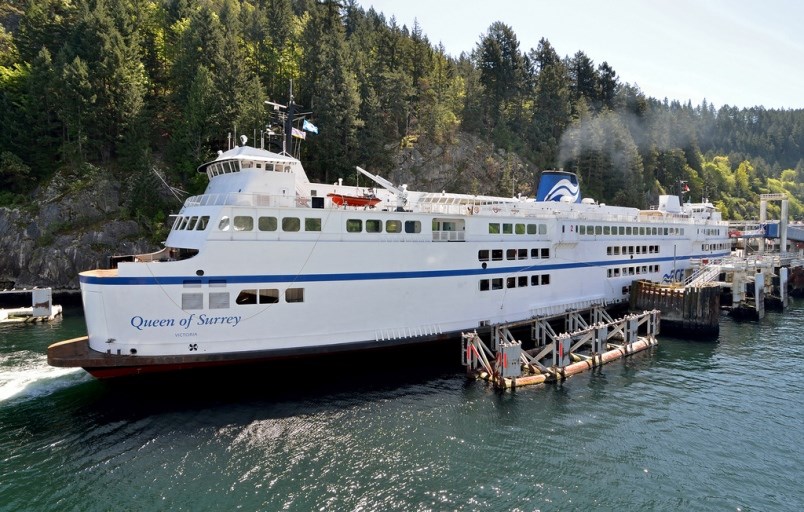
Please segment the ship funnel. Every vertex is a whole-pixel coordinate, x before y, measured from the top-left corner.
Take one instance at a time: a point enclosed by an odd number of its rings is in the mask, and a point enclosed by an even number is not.
[[[581,202],[581,197],[579,183],[576,175],[572,173],[563,171],[548,170],[542,172],[536,194],[535,201],[550,201]]]

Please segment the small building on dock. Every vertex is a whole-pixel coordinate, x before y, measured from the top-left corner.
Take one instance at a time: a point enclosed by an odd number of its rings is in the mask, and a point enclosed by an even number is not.
[[[53,304],[51,288],[35,288],[33,289],[13,289],[0,291],[0,294],[7,295],[30,295],[31,299],[31,307],[0,308],[0,324],[13,323],[26,323],[51,321],[62,315],[62,306]]]

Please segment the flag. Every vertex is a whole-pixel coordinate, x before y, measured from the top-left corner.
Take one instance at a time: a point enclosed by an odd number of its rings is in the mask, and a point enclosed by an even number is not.
[[[303,131],[296,128],[292,128],[292,136],[303,139],[306,139],[306,135]]]
[[[314,125],[305,119],[303,122],[303,130],[305,130],[313,133],[318,134],[318,128]]]
[[[683,192],[689,192],[690,190],[690,189],[687,183],[685,182],[682,183],[682,188]]]

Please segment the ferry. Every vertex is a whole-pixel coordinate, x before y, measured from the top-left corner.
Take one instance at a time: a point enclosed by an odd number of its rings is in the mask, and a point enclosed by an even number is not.
[[[462,332],[596,304],[613,305],[627,301],[633,280],[672,281],[681,279],[693,260],[715,259],[731,254],[728,226],[711,202],[683,203],[677,195],[663,195],[651,210],[606,205],[581,196],[577,176],[563,171],[543,171],[534,199],[415,191],[358,168],[373,184],[372,188],[311,182],[298,158],[243,144],[229,149],[198,168],[209,180],[205,193],[186,199],[160,252],[113,258],[109,268],[83,271],[79,277],[88,335],[49,346],[48,361],[53,366],[82,367],[98,379],[345,351],[355,351],[450,339]]]

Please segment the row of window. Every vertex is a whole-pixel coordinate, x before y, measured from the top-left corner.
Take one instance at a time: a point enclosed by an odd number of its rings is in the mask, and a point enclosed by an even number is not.
[[[360,219],[347,219],[346,224],[346,231],[350,233],[358,233],[362,232],[373,233],[401,233],[403,229],[405,233],[421,233],[421,222],[417,220],[413,221],[388,220],[384,223],[380,220],[369,219],[364,221]],[[322,228],[322,219],[317,217],[306,217],[302,219],[297,217],[284,217],[280,219],[272,216],[259,216],[256,225],[257,230],[265,232],[275,232],[281,227],[282,232],[299,232],[303,230],[307,232],[320,232]],[[224,231],[231,229],[237,232],[254,230],[255,226],[253,216],[235,216],[231,219],[227,216],[222,216],[217,229]]]
[[[346,231],[350,233],[359,233],[363,232],[370,233],[379,233],[383,232],[383,221],[375,219],[368,219],[364,221],[361,219],[347,219],[346,224]],[[403,222],[399,220],[391,219],[384,222],[384,232],[389,233],[401,233],[404,225],[404,233],[421,233],[421,222],[417,220],[408,220]]]
[[[580,235],[597,235],[642,236],[669,236],[684,235],[684,228],[674,227],[628,226],[592,225],[569,225],[569,232],[575,231]]]
[[[547,225],[545,224],[504,223],[489,223],[489,234],[496,234],[537,235],[535,234],[543,235],[547,233]]]
[[[659,265],[643,265],[641,266],[633,266],[618,268],[611,268],[607,269],[607,277],[612,278],[623,276],[644,274],[651,273],[655,273],[660,272]]]
[[[702,229],[698,229],[698,232],[703,234],[707,236],[720,236],[721,234],[721,230],[717,228],[704,228]]]
[[[533,275],[523,275],[504,278],[499,278],[483,279],[479,281],[479,291],[500,290],[504,288],[509,288],[549,285],[550,283],[550,274],[535,274]]]
[[[481,250],[478,251],[478,260],[482,262],[487,261],[502,261],[504,252],[506,260],[523,260],[528,259],[529,255],[531,259],[549,259],[550,255],[550,248],[534,248],[529,250],[524,248],[519,249],[508,249],[504,251],[503,249]]]
[[[653,245],[647,246],[643,245],[641,246],[607,246],[607,255],[614,255],[645,254],[659,254],[659,245]]]
[[[204,309],[204,293],[182,293],[182,310],[197,310]],[[208,295],[209,304],[207,309],[226,309],[230,307],[230,296],[229,292],[210,292]]]
[[[727,243],[721,243],[717,244],[703,244],[702,249],[702,250],[706,251],[711,250],[722,250],[731,249],[731,244]]]
[[[207,168],[207,172],[210,177],[216,176],[220,174],[239,172],[241,168],[241,162],[237,160],[227,160],[210,164]],[[289,164],[276,162],[265,162],[264,164],[266,171],[287,172],[291,172]],[[263,166],[263,162],[243,161],[242,168],[256,168],[261,169]]]
[[[240,305],[253,304],[272,304],[279,303],[281,294],[279,289],[271,288],[273,289],[246,289],[241,291],[236,299],[236,303]],[[289,288],[284,291],[284,299],[286,303],[297,303],[304,302],[304,288]]]
[[[209,223],[210,216],[178,216],[175,221],[173,226],[173,230],[205,230]]]

